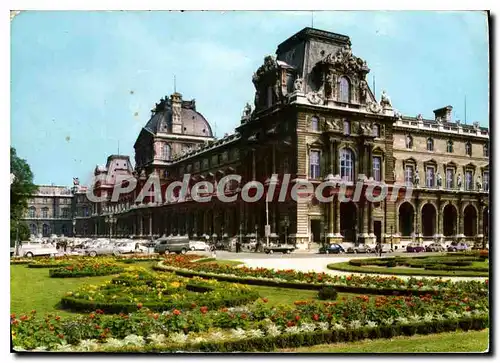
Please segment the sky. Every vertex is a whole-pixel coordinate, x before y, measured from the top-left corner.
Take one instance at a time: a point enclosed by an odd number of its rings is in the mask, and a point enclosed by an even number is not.
[[[73,176],[89,182],[96,164],[105,164],[108,155],[118,153],[128,155],[134,163],[134,144],[141,129],[148,121],[151,109],[159,99],[174,92],[174,74],[177,90],[186,99],[196,99],[197,110],[206,117],[218,137],[232,132],[239,123],[245,102],[253,104],[254,88],[251,79],[266,55],[275,54],[277,45],[307,26],[347,35],[351,38],[353,54],[366,60],[371,70],[367,78],[370,87],[375,76],[377,96],[384,89],[391,98],[393,106],[405,115],[414,116],[420,113],[426,118],[434,118],[432,110],[448,105],[454,106],[454,119],[465,120],[464,98],[467,97],[467,122],[479,121],[482,126],[489,125],[489,48],[487,16],[485,12],[365,11],[319,11],[311,12],[288,11],[214,12],[81,11],[31,11],[18,14],[11,23],[11,145],[31,166],[36,184],[71,185]]]

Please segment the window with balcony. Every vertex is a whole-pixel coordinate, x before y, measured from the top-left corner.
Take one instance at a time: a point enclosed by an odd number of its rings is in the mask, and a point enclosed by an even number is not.
[[[471,170],[466,170],[465,175],[465,189],[468,190],[473,190],[474,186],[473,179],[473,171]]]
[[[375,156],[374,158],[373,156],[373,161],[372,165],[373,169],[373,177],[375,181],[381,181],[382,179],[382,161],[381,157],[377,156]]]
[[[340,77],[339,82],[339,101],[341,102],[348,103],[350,100],[350,85],[349,80],[345,77]]]
[[[311,150],[310,153],[309,157],[310,169],[310,178],[314,179],[318,179],[320,176],[320,152],[317,150]]]
[[[353,181],[354,179],[354,167],[355,163],[353,151],[349,149],[345,148],[341,150],[340,157],[340,168],[341,176],[342,180],[349,181]]]
[[[431,188],[433,188],[435,185],[435,167],[433,166],[427,166],[426,169],[426,187]]]
[[[446,171],[446,188],[449,189],[453,189],[454,187],[454,169],[452,168],[447,168]]]
[[[405,180],[405,184],[407,185],[411,185],[413,184],[414,176],[414,166],[412,165],[406,165],[405,168],[405,175],[404,173]]]

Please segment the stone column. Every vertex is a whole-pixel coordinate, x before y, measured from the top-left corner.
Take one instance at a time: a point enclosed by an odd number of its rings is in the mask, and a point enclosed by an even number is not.
[[[152,236],[153,234],[153,217],[152,212],[149,216],[149,235]]]
[[[139,235],[142,236],[143,234],[143,218],[142,214],[138,216],[139,220]]]
[[[336,198],[335,203],[335,228],[337,236],[341,237],[340,224],[340,203]]]

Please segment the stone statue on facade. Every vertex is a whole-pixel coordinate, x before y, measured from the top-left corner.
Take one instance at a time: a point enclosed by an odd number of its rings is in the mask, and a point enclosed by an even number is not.
[[[422,114],[419,113],[416,117],[417,120],[419,121],[423,121],[423,117]]]
[[[245,117],[249,117],[252,111],[251,105],[247,102],[244,108],[243,112],[243,116]]]
[[[419,186],[420,180],[419,172],[417,168],[415,171],[414,180],[414,182],[413,182],[415,186]]]
[[[438,172],[436,177],[437,185],[440,188],[442,185],[442,178],[439,172]]]
[[[387,94],[385,90],[383,90],[381,96],[380,105],[384,108],[392,108],[392,104],[390,98]]]
[[[462,186],[462,177],[460,173],[458,173],[457,180],[457,186],[460,190]]]
[[[334,77],[332,73],[331,72],[327,72],[325,76],[324,90],[325,98],[333,98],[335,91],[335,86]]]
[[[481,177],[478,175],[476,182],[477,191],[478,190],[482,190],[482,184]]]
[[[294,82],[294,91],[297,91],[302,92],[303,90],[303,79],[301,77],[297,77],[297,78]]]
[[[360,85],[360,101],[363,103],[365,103],[367,99],[368,91],[368,86],[365,80],[361,80]]]
[[[307,97],[308,101],[312,104],[318,104],[322,102],[322,99],[320,95],[316,92],[309,92],[306,97]]]

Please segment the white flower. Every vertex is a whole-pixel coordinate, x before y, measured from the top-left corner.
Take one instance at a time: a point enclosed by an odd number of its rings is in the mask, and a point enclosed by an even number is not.
[[[244,339],[246,336],[246,332],[242,328],[238,328],[236,329],[232,329],[231,331],[231,335],[233,338],[240,339]]]
[[[434,317],[432,313],[427,313],[423,316],[423,320],[426,322],[432,322],[434,319]]]
[[[21,346],[15,346],[14,345],[13,350],[17,352],[26,351],[26,349],[25,349]]]
[[[182,344],[186,342],[188,337],[183,333],[178,332],[176,333],[172,333],[168,336],[168,340],[174,343],[178,343]]]
[[[104,343],[104,347],[115,348],[119,348],[123,346],[124,345],[123,341],[115,338],[108,338],[105,344]]]
[[[210,334],[210,340],[218,341],[223,340],[225,339],[225,335],[220,331],[215,331]]]
[[[469,311],[464,311],[463,313],[462,311],[462,316],[469,317],[471,317],[472,313]]]
[[[124,344],[127,345],[140,346],[144,345],[144,339],[142,336],[138,336],[134,334],[129,334],[131,335],[127,335],[124,339]]]
[[[291,334],[295,334],[300,332],[300,328],[296,326],[292,326],[290,327],[286,327],[285,329],[285,333]]]
[[[190,342],[195,343],[193,344],[201,343],[206,341],[206,339],[202,337],[194,337],[190,339]]]
[[[460,313],[459,315],[458,313],[454,311],[450,311],[446,313],[447,317],[451,319],[456,319],[460,317]]]
[[[161,344],[165,341],[165,337],[166,338],[164,334],[151,334],[146,338],[153,344],[157,345]]]
[[[361,328],[363,326],[360,320],[355,320],[351,322],[350,321],[349,326],[350,328],[355,329]]]
[[[66,351],[72,351],[73,349],[72,345],[68,344],[60,344],[56,345],[54,350],[57,351],[61,352]]]
[[[279,336],[281,333],[281,331],[279,327],[274,324],[270,324],[266,327],[267,331],[267,335],[274,337]]]
[[[251,329],[247,331],[247,336],[250,338],[259,338],[264,336],[264,333],[259,329]]]
[[[438,313],[436,313],[435,318],[435,320],[439,320],[438,321],[442,320],[446,320],[446,319],[442,314]]]
[[[316,325],[313,323],[304,323],[300,326],[300,330],[303,332],[312,332],[316,329]]]
[[[319,322],[318,324],[317,322],[318,329],[324,331],[328,330],[329,328],[329,323],[327,322]]]
[[[331,329],[334,330],[344,330],[346,329],[343,325],[338,323],[334,323],[333,325],[332,323]]]
[[[88,339],[84,340],[81,340],[78,346],[78,350],[83,351],[90,351],[94,350],[98,348],[98,345],[94,339]]]
[[[421,316],[420,316],[416,314],[409,316],[408,319],[410,322],[414,322],[417,323],[421,321],[422,320]]]
[[[33,352],[46,351],[47,351],[47,347],[43,346],[40,346],[32,350]]]
[[[405,317],[398,317],[397,316],[396,321],[399,323],[404,325],[409,323],[409,320]]]
[[[372,321],[367,321],[366,324],[369,328],[373,328],[378,326],[378,324],[376,322]]]

